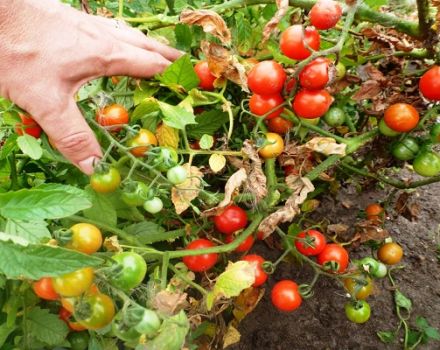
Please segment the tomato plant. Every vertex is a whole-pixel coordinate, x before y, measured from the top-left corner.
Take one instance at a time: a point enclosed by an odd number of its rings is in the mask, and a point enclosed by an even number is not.
[[[344,111],[340,108],[336,107],[331,107],[328,111],[324,116],[324,120],[328,125],[332,127],[336,127],[340,126],[344,124],[346,120],[346,116]]]
[[[285,119],[281,117],[274,117],[276,118],[271,118],[267,123],[269,131],[279,134],[285,134],[289,132],[293,126],[293,123],[289,120]]]
[[[243,257],[242,260],[246,261],[252,264],[255,264],[255,280],[252,286],[254,287],[258,287],[264,284],[267,280],[268,276],[266,272],[264,271],[263,266],[262,266],[265,261],[266,260],[262,257],[258,255],[254,254],[250,254]]]
[[[151,146],[157,146],[158,142],[154,134],[150,131],[146,129],[140,129],[138,133],[132,138],[128,141],[128,145],[131,149],[130,151],[134,156],[139,157],[144,157],[146,152],[148,151]]]
[[[278,94],[282,91],[284,84],[286,80],[286,74],[282,66],[278,63],[274,61],[263,61],[256,64],[251,70],[248,74],[247,81],[250,90],[256,94],[265,96],[269,95],[274,95]]]
[[[217,230],[222,233],[228,235],[245,228],[247,225],[248,220],[247,216],[246,211],[239,207],[235,205],[231,205],[226,207],[223,211],[214,217],[214,223]]]
[[[399,132],[407,132],[415,128],[419,121],[419,114],[415,108],[411,105],[404,103],[396,103],[387,108],[384,115],[384,121],[388,127],[394,131]]]
[[[371,313],[371,309],[369,305],[366,301],[362,300],[361,301],[351,302],[346,303],[345,306],[345,312],[348,319],[352,322],[360,324],[367,322],[369,320]]]
[[[377,253],[378,259],[385,264],[389,265],[393,265],[398,264],[401,260],[403,256],[403,251],[402,247],[398,244],[394,242],[390,242],[382,245],[379,249]]]
[[[173,184],[180,184],[184,182],[187,178],[188,177],[188,173],[186,169],[182,166],[178,165],[171,168],[167,171],[167,177],[169,181]]]
[[[121,177],[119,172],[115,167],[111,167],[106,169],[100,170],[92,175],[90,179],[90,185],[94,191],[101,193],[107,193],[114,192],[119,186],[121,182]]]
[[[440,66],[433,66],[426,72],[422,76],[419,82],[419,88],[421,93],[426,99],[434,101],[440,101]]]
[[[122,129],[121,125],[128,124],[129,120],[129,116],[128,112],[125,107],[119,104],[112,104],[98,110],[96,114],[96,119],[99,124],[106,127],[110,127],[109,130],[117,132]]]
[[[194,69],[200,81],[198,86],[202,89],[210,91],[214,90],[214,83],[216,79],[216,78],[212,73],[209,68],[208,63],[207,61],[199,61],[194,67]]]
[[[299,117],[308,119],[312,119],[321,117],[326,114],[334,100],[332,96],[325,90],[311,90],[301,89],[296,95],[294,99],[293,106],[293,110]]]
[[[341,5],[337,2],[332,0],[319,0],[312,8],[309,14],[311,23],[313,26],[320,30],[324,30],[329,29],[334,27],[340,19],[342,15],[342,9]]]
[[[367,219],[371,221],[380,222],[384,221],[384,216],[385,214],[384,209],[380,204],[376,203],[372,203],[367,206],[365,210],[366,216]]]
[[[158,197],[153,197],[152,199],[146,200],[143,204],[144,209],[151,214],[156,214],[160,212],[163,208],[163,204],[162,200]]]
[[[145,201],[148,197],[149,191],[149,187],[145,183],[136,181],[137,182],[130,182],[124,186],[123,191],[121,198],[123,202],[130,206],[142,206]]]
[[[354,297],[359,300],[364,300],[373,293],[374,287],[373,281],[368,277],[361,275],[356,275],[355,277],[344,279],[344,285],[346,289],[352,297]]]
[[[112,320],[115,314],[115,309],[113,301],[108,295],[99,293],[85,297],[81,302],[86,306],[84,311],[80,310],[75,310],[75,315],[79,315],[77,316],[78,322],[89,330],[96,330],[104,327],[108,325]]]
[[[348,266],[349,256],[347,250],[338,244],[331,243],[326,245],[322,251],[317,257],[317,262],[324,267],[323,268],[333,272],[341,273],[345,271]]]
[[[413,165],[414,171],[418,174],[422,176],[429,177],[438,175],[440,172],[440,157],[437,153],[430,151],[424,151],[419,153],[413,161]]]
[[[129,290],[134,288],[138,286],[142,282],[145,277],[147,270],[147,265],[145,261],[142,256],[136,253],[132,252],[122,252],[112,256],[112,260],[116,261],[116,265],[113,271],[111,278],[111,283],[117,287],[124,290]]]
[[[325,88],[329,81],[329,66],[331,63],[328,59],[324,58],[317,58],[305,66],[299,75],[299,82],[301,86],[305,89],[314,90],[320,90]]]
[[[293,25],[288,28],[281,34],[280,41],[280,49],[282,53],[290,58],[297,60],[301,60],[305,59],[310,56],[311,52],[310,52],[309,48],[315,51],[319,49],[320,43],[320,36],[318,31],[312,27],[307,27],[305,28],[301,25]]]
[[[284,100],[282,96],[278,94],[270,95],[263,95],[253,94],[250,99],[249,104],[250,111],[255,114],[259,116],[267,115],[264,119],[268,120],[279,117],[283,111],[282,107],[275,109],[278,106],[283,104]],[[268,113],[273,110],[273,112]]]
[[[294,281],[288,280],[283,280],[276,283],[272,289],[271,294],[271,299],[274,306],[281,311],[290,312],[295,310],[301,305],[302,301],[301,295],[298,290],[298,285]]]
[[[73,249],[82,252],[86,254],[92,254],[98,251],[101,247],[103,241],[101,231],[95,226],[91,224],[85,223],[80,223],[73,225],[70,229],[72,235],[70,241],[66,245],[67,248]]]
[[[60,295],[64,297],[75,297],[80,295],[89,289],[93,282],[94,272],[92,268],[84,268],[79,270],[78,270],[52,279],[52,284],[55,291]]]
[[[264,158],[265,159],[275,158],[281,154],[283,152],[284,148],[284,142],[280,135],[279,134],[268,132],[270,133],[266,133],[265,138],[266,145],[260,148],[259,152],[260,156]]]
[[[410,160],[415,158],[418,153],[419,152],[420,148],[416,139],[412,137],[406,137],[406,138],[400,141],[398,141],[392,145],[392,153],[395,158],[401,160],[405,161]]]
[[[295,245],[297,249],[301,254],[309,256],[314,256],[320,254],[324,249],[326,245],[326,240],[324,235],[320,232],[316,230],[309,230],[304,232],[300,232],[295,238]]]
[[[194,255],[188,256],[184,256],[183,259],[184,264],[188,267],[189,270],[197,272],[202,272],[206,271],[210,269],[217,263],[218,259],[218,254],[214,253],[210,253],[206,254]],[[215,244],[210,241],[206,239],[196,239],[187,245],[186,250],[195,250],[208,248],[215,247]]]
[[[59,299],[59,295],[57,293],[54,289],[52,283],[52,279],[47,277],[44,277],[37,281],[32,284],[32,287],[36,295],[40,298],[46,300],[57,300]]]

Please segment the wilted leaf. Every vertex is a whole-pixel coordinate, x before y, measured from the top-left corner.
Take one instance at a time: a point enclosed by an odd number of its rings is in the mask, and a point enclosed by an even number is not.
[[[356,224],[356,232],[359,239],[360,243],[368,242],[369,240],[382,241],[389,236],[389,232],[381,227],[377,226],[370,220],[366,220],[360,222]]]
[[[246,190],[255,195],[257,202],[266,197],[267,193],[267,180],[265,175],[262,169],[262,164],[256,146],[248,140],[246,140],[243,145],[242,152],[246,155],[248,159],[244,161],[244,166],[248,175],[245,185]]]
[[[180,16],[180,22],[192,25],[197,25],[202,27],[205,32],[210,34],[218,38],[222,43],[226,44],[230,44],[231,40],[231,33],[222,17],[214,11],[206,10],[184,10]]]
[[[264,295],[265,290],[258,288],[250,287],[241,292],[239,296],[235,299],[234,304],[233,314],[236,320],[239,322],[244,319],[247,315],[253,311],[258,304],[261,299]]]
[[[106,250],[112,252],[122,252],[123,250],[119,243],[118,238],[116,235],[113,236],[105,238],[103,245]]]
[[[168,315],[172,315],[176,313],[184,308],[188,305],[187,298],[187,294],[182,292],[173,292],[166,290],[162,290],[154,296],[152,303],[155,309]]]
[[[283,152],[278,159],[279,162],[282,167],[290,165],[294,167],[297,172],[302,175],[311,171],[314,167],[312,151],[304,145],[299,145],[294,142],[286,144]]]
[[[176,214],[180,214],[190,207],[190,202],[198,196],[202,183],[201,179],[203,176],[202,172],[195,166],[189,166],[189,164],[184,164],[183,167],[187,170],[188,178],[182,184],[176,185],[172,188],[171,194],[171,198],[176,210]]]
[[[179,144],[179,134],[178,130],[164,123],[160,125],[159,125],[156,130],[156,137],[160,146],[164,146],[171,147],[175,149],[177,149]]]
[[[330,155],[334,154],[343,156],[345,155],[347,144],[338,144],[333,138],[327,137],[315,137],[309,141],[305,145],[306,147],[313,151],[327,155]]]
[[[212,154],[209,159],[209,165],[212,170],[216,173],[220,171],[225,167],[226,163],[226,159],[223,155],[219,154]]]
[[[414,202],[410,202],[411,194],[406,192],[402,192],[404,193],[401,193],[396,202],[395,207],[397,213],[412,221],[416,220],[420,214],[420,208],[419,204]]]
[[[310,199],[312,200],[306,200],[301,206],[301,211],[304,212],[311,212],[318,208],[320,203],[320,201],[315,199]]]
[[[276,4],[278,9],[274,16],[265,26],[263,32],[263,42],[267,41],[270,37],[272,33],[275,29],[276,30],[278,25],[282,18],[286,15],[289,5],[289,1],[287,0],[276,0]]]
[[[349,226],[344,224],[339,223],[337,224],[331,224],[327,226],[327,233],[330,235],[335,235],[339,237],[343,237],[348,231],[349,230]]]
[[[369,80],[361,84],[360,88],[352,97],[353,100],[358,101],[375,98],[377,96],[382,92],[382,87],[380,83],[376,80]]]
[[[226,333],[223,338],[223,349],[225,349],[229,346],[237,343],[240,341],[241,335],[239,331],[233,326],[230,323],[226,331]]]

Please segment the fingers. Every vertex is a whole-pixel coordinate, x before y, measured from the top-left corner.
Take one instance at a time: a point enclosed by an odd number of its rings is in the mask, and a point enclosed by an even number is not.
[[[98,142],[75,103],[72,98],[66,108],[43,118],[37,120],[59,152],[60,152],[70,161],[86,174],[91,175],[94,170],[94,166],[102,155],[101,149]]]

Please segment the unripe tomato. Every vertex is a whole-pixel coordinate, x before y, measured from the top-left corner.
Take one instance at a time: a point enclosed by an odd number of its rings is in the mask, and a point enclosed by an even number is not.
[[[85,223],[79,223],[74,225],[70,228],[72,235],[71,240],[66,245],[67,248],[75,250],[82,252],[86,254],[92,254],[98,251],[101,247],[103,241],[101,231],[95,226],[91,224]]]
[[[144,202],[143,206],[145,210],[151,214],[156,214],[163,210],[163,204],[162,200],[158,197],[153,197],[153,198]]]
[[[393,130],[387,126],[384,119],[382,119],[379,121],[379,125],[378,125],[380,133],[385,136],[390,137],[395,137],[401,134],[402,133]]]
[[[371,313],[371,309],[369,305],[366,301],[362,300],[361,301],[353,302],[349,302],[345,304],[345,312],[348,319],[352,322],[360,324],[367,322],[370,317]]]
[[[419,121],[419,114],[415,108],[411,105],[404,103],[396,103],[387,108],[384,115],[384,120],[387,126],[393,130],[399,132],[407,132],[415,128]]]
[[[186,169],[182,166],[178,165],[171,168],[167,171],[167,177],[169,181],[173,184],[180,184],[184,182],[187,178],[188,177],[188,173]]]
[[[403,256],[403,251],[402,247],[398,244],[394,242],[390,242],[382,245],[379,249],[377,253],[378,259],[385,264],[390,265],[394,265],[400,262]]]
[[[437,176],[440,172],[440,157],[437,153],[430,151],[423,151],[417,155],[413,162],[413,168],[416,173],[422,176],[428,177]]]
[[[324,116],[324,120],[328,125],[332,127],[336,127],[340,126],[344,124],[346,120],[346,116],[344,110],[338,107],[333,107],[328,110],[328,111]]]
[[[371,257],[365,257],[358,262],[360,263],[358,263],[362,271],[365,271],[371,275],[374,275],[377,271],[379,267],[380,262],[375,259]]]
[[[295,237],[295,245],[298,251],[302,254],[308,256],[314,256],[320,254],[324,249],[326,245],[326,240],[324,235],[320,232],[316,230],[311,229],[300,233]]]
[[[146,129],[140,129],[137,135],[128,141],[128,146],[132,148],[130,151],[134,156],[139,157],[143,157],[150,147],[151,146],[157,146],[158,142],[154,134],[150,131]]]
[[[40,138],[42,132],[42,128],[34,120],[31,116],[23,114],[19,114],[19,116],[22,122],[20,123],[16,123],[15,127],[15,131],[18,135],[22,136],[25,133],[36,138]]]
[[[256,267],[255,274],[255,280],[252,286],[256,287],[260,286],[265,283],[268,277],[267,273],[263,269],[262,265],[265,261],[265,259],[264,258],[260,256],[255,254],[250,254],[252,255],[247,255],[241,259],[255,265]]]
[[[420,148],[416,139],[408,136],[404,139],[400,141],[395,142],[392,146],[391,151],[392,151],[392,155],[397,159],[405,161],[415,158],[418,153],[420,149]]]
[[[341,62],[339,61],[336,66],[336,78],[335,76],[336,81],[340,81],[341,80],[345,77],[346,73],[346,69],[345,65]]]
[[[83,318],[78,317],[78,322],[89,330],[95,330],[100,329],[110,324],[115,314],[115,309],[114,304],[112,300],[109,296],[105,294],[100,293],[98,294],[90,295],[83,298],[82,302],[87,304],[89,309],[88,316]],[[79,313],[75,312],[75,316]]]
[[[281,136],[280,135],[275,133],[270,132],[265,134],[267,144],[259,149],[259,154],[262,158],[267,159],[279,157],[278,156],[283,152],[284,148],[284,142]]]
[[[194,69],[200,81],[199,86],[201,89],[210,91],[214,90],[214,82],[216,78],[212,73],[209,68],[208,62],[206,61],[199,61],[199,62],[195,64]]]
[[[57,293],[54,289],[52,283],[52,279],[49,277],[44,277],[37,281],[32,284],[32,286],[33,290],[38,297],[45,300],[51,300],[51,301],[59,299],[59,295]]]
[[[115,271],[111,277],[111,283],[115,286],[119,288],[127,291],[132,289],[140,285],[145,277],[147,270],[147,265],[143,257],[137,253],[131,252],[122,252],[116,254],[112,256],[112,260],[116,261]]]
[[[92,188],[95,192],[104,193],[110,193],[115,191],[119,186],[121,182],[121,177],[119,172],[117,168],[110,167],[107,171],[101,172],[97,172],[92,175],[90,179],[90,184]]]
[[[280,41],[280,48],[282,53],[288,57],[292,59],[298,60],[302,60],[308,58],[311,54],[310,50],[306,46],[306,45],[310,48],[315,51],[319,50],[320,44],[320,37],[319,33],[315,28],[311,27],[307,27],[304,29],[302,25],[293,25],[288,28],[281,34]]]
[[[325,88],[329,81],[329,66],[331,62],[328,58],[319,57],[312,61],[303,68],[299,75],[299,81],[301,86],[306,89],[313,90],[320,90]]]
[[[262,116],[274,109],[278,106],[284,103],[284,99],[280,94],[268,95],[263,95],[253,94],[250,99],[249,104],[250,111],[254,114],[259,115],[257,116]],[[264,119],[269,120],[273,118],[279,117],[283,111],[283,107],[281,107],[268,114]]]
[[[226,207],[222,212],[214,217],[214,222],[216,229],[220,232],[224,234],[229,235],[237,231],[244,229],[247,225],[248,220],[247,216],[246,211],[239,207],[235,205],[231,205]]]
[[[289,120],[285,119],[281,117],[277,117],[270,119],[267,123],[267,124],[269,131],[280,134],[284,134],[288,133],[293,126],[293,123]]]
[[[342,273],[345,271],[348,266],[349,260],[349,256],[347,250],[340,245],[332,243],[333,244],[327,244],[321,253],[317,256],[317,262],[324,267],[324,269],[331,271],[329,272]]]
[[[290,312],[295,310],[301,305],[302,301],[301,295],[298,290],[298,285],[294,281],[288,280],[283,280],[276,283],[272,289],[271,294],[271,299],[272,303],[277,309],[281,311]]]
[[[254,237],[251,235],[250,235],[233,251],[238,252],[245,252],[251,249],[254,243]],[[227,235],[225,238],[225,243],[230,243],[234,241],[235,239],[236,238],[232,235]]]
[[[112,104],[98,110],[96,114],[96,119],[99,124],[106,127],[111,127],[109,130],[117,132],[122,129],[121,125],[128,124],[129,118],[128,112],[125,107],[119,104]]]
[[[377,270],[371,275],[376,278],[382,278],[386,276],[388,271],[386,265],[381,262],[379,262]]]
[[[145,201],[148,198],[149,188],[145,183],[136,181],[134,182],[130,182],[124,186],[123,191],[121,198],[123,202],[130,206],[142,206]]]
[[[321,30],[326,30],[334,27],[340,19],[342,15],[342,9],[341,5],[337,2],[332,0],[319,0],[312,8],[309,13],[309,17],[312,25]]]
[[[89,349],[88,344],[89,346],[89,336],[87,332],[81,332],[77,333],[72,333],[68,335],[67,340],[69,341],[71,348],[69,349],[74,350],[84,350]]]
[[[440,143],[440,123],[437,123],[433,125],[430,131],[431,141],[434,143]]]
[[[208,254],[204,254],[192,256],[184,256],[182,259],[184,263],[188,268],[190,270],[196,272],[202,272],[206,271],[210,269],[217,263],[218,259],[218,253],[210,253]],[[196,239],[187,245],[186,250],[194,250],[208,248],[213,247],[216,245],[210,241],[206,239]]]
[[[367,276],[360,274],[350,278],[344,279],[344,285],[349,294],[359,300],[364,300],[373,293],[374,285],[372,279]]]
[[[329,109],[334,100],[334,98],[325,90],[311,90],[301,89],[296,95],[294,99],[293,105],[293,109],[296,115],[302,118],[311,119],[318,118],[324,115]]]
[[[153,161],[153,165],[160,171],[166,171],[172,167],[177,165],[178,163],[178,156],[177,152],[174,148],[168,147],[161,147],[159,152],[155,157]]]
[[[283,89],[286,78],[286,74],[282,66],[278,63],[271,60],[260,62],[253,67],[249,72],[247,81],[249,88],[253,93],[261,95],[270,95],[279,94]]]
[[[440,66],[434,66],[424,73],[419,82],[419,87],[420,91],[425,98],[429,100],[436,101],[440,101]]]
[[[92,268],[88,267],[57,277],[52,278],[52,282],[54,290],[60,295],[64,297],[73,297],[78,296],[82,294],[89,289],[93,282],[94,272]]]
[[[70,330],[77,332],[80,332],[85,330],[86,328],[77,322],[74,318],[72,314],[73,312],[73,308],[71,312],[63,307],[62,306],[59,310],[59,318],[65,322],[68,326]],[[75,333],[70,333],[73,334]]]
[[[365,210],[367,220],[378,222],[383,221],[385,213],[384,208],[380,205],[376,203],[372,203],[367,206]]]

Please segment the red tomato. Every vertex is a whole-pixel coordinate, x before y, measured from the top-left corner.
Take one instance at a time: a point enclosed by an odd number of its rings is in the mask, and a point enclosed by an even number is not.
[[[295,78],[290,78],[287,83],[286,86],[286,90],[287,94],[290,94],[295,87],[296,89],[297,82]]]
[[[385,214],[384,212],[384,208],[380,205],[376,203],[372,203],[367,206],[365,210],[366,216],[368,220],[375,222],[381,222],[383,219]]]
[[[308,119],[313,119],[318,118],[322,116],[327,112],[334,100],[332,96],[325,90],[311,90],[301,89],[296,95],[294,99],[293,105],[293,109],[297,116]]]
[[[320,90],[325,88],[329,81],[329,66],[331,62],[329,59],[320,57],[312,61],[303,68],[299,75],[299,81],[301,86],[306,89],[315,90]]]
[[[265,259],[264,258],[260,256],[255,254],[250,254],[252,255],[247,255],[241,259],[250,263],[255,263],[256,265],[255,283],[251,286],[256,287],[260,286],[265,283],[268,277],[268,276],[264,270],[263,271],[262,265],[265,261]]]
[[[206,254],[191,256],[184,256],[182,259],[184,263],[188,268],[189,270],[197,272],[201,272],[206,271],[213,267],[217,263],[218,259],[218,253],[209,253],[211,254]],[[206,239],[196,239],[187,245],[186,250],[194,250],[207,248],[216,246],[210,241]]]
[[[210,91],[214,90],[214,82],[216,78],[211,72],[209,68],[208,63],[207,61],[199,61],[194,67],[194,69],[200,81],[199,86],[201,89]]]
[[[282,66],[278,63],[274,61],[269,60],[260,62],[253,67],[250,71],[248,75],[248,80],[247,80],[250,90],[256,94],[263,95],[272,95],[280,93],[282,91],[286,78],[286,74]]]
[[[55,300],[59,299],[59,296],[54,289],[52,283],[52,279],[48,277],[45,277],[33,283],[32,287],[36,295],[40,298],[46,300]]]
[[[313,26],[320,30],[324,30],[329,29],[334,27],[340,19],[342,15],[342,9],[341,5],[337,2],[332,0],[319,0],[312,8],[309,14],[310,21]]]
[[[288,166],[284,166],[283,168],[285,176],[286,177],[290,175],[299,175],[299,170],[297,169],[292,165],[286,165]]]
[[[287,120],[281,117],[276,117],[270,119],[267,124],[269,131],[280,134],[286,134],[293,127],[293,123],[289,120]]]
[[[425,98],[429,100],[436,101],[440,101],[440,66],[434,66],[424,73],[419,82],[419,87],[420,91]]]
[[[256,238],[259,240],[264,240],[264,233],[262,231],[258,231],[256,234]]]
[[[298,290],[298,286],[294,281],[288,280],[283,280],[276,283],[272,289],[271,294],[271,300],[274,306],[281,311],[289,312],[293,311],[299,307],[302,302],[302,298]]]
[[[231,205],[226,207],[223,212],[218,215],[214,217],[214,222],[216,229],[220,232],[228,235],[233,233],[246,227],[248,221],[246,211],[239,207],[235,205]]]
[[[386,125],[391,129],[398,132],[407,132],[415,128],[419,121],[419,114],[415,108],[411,105],[404,103],[396,103],[387,108],[384,115],[384,120]]]
[[[15,130],[17,134],[21,136],[25,133],[36,138],[40,137],[42,132],[42,128],[31,118],[33,117],[23,114],[19,114],[19,116],[22,122],[15,125]]]
[[[117,104],[113,104],[107,106],[102,109],[98,110],[96,114],[96,119],[99,124],[103,126],[111,127],[111,130],[116,132],[121,130],[123,128],[119,125],[128,124],[129,120],[129,116],[127,111],[124,106]]]
[[[59,318],[65,322],[71,330],[79,332],[85,330],[86,328],[78,323],[78,322],[73,321],[72,317],[72,313],[63,307],[61,307],[59,311]]]
[[[301,60],[305,59],[310,56],[311,52],[306,46],[306,45],[313,50],[318,50],[320,46],[320,36],[317,30],[312,27],[308,27],[304,29],[302,25],[293,25],[288,28],[281,34],[280,41],[280,48],[283,54],[290,58],[297,60]]]
[[[233,251],[238,252],[245,252],[251,249],[254,243],[254,239],[252,235],[250,235]],[[234,241],[235,239],[236,238],[232,235],[227,235],[225,238],[225,243],[230,243]]]
[[[342,273],[345,271],[348,266],[349,260],[349,256],[347,250],[340,245],[332,243],[333,244],[327,244],[321,253],[318,255],[317,260],[318,263],[331,272],[335,272]]]
[[[269,95],[265,95],[253,94],[250,99],[249,104],[250,111],[255,114],[259,116],[263,116],[267,113],[283,103],[284,101],[283,97],[279,94]],[[269,120],[273,118],[279,117],[283,111],[283,107],[280,107],[268,115],[264,119]]]
[[[300,233],[296,236],[295,241],[295,245],[298,251],[302,254],[308,256],[314,256],[320,254],[324,249],[326,245],[326,240],[324,235],[320,232],[316,230],[311,229]]]

